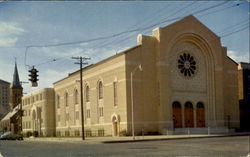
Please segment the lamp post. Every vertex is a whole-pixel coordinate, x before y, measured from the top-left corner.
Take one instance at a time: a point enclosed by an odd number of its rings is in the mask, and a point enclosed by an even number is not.
[[[131,73],[130,77],[131,75],[131,113],[132,127],[132,134],[133,140],[135,140],[134,129],[134,111],[133,96],[133,75],[136,71],[138,68],[141,72],[142,71],[142,67],[141,64],[137,66],[136,66]]]

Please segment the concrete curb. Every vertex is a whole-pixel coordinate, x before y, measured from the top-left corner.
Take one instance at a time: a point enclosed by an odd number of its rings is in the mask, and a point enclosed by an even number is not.
[[[120,140],[108,141],[103,141],[101,142],[106,144],[111,143],[123,143],[136,142],[140,142],[155,141],[171,140],[186,139],[205,138],[209,138],[224,137],[240,136],[250,136],[250,134],[248,133],[246,134],[242,134],[234,135],[236,134],[224,135],[217,135],[201,136],[197,136],[181,137],[166,138],[162,138],[148,139],[143,139],[127,140],[122,140],[118,141]]]
[[[246,133],[229,134],[225,135],[175,135],[171,135],[162,137],[156,136],[145,136],[144,138],[141,136],[137,136],[136,138],[138,139],[133,140],[132,137],[124,137],[112,138],[114,137],[106,138],[99,137],[97,138],[90,138],[83,141],[82,142],[81,138],[64,138],[60,137],[60,138],[55,137],[49,138],[25,138],[24,141],[41,142],[77,142],[93,144],[99,144],[104,143],[102,144],[117,143],[127,143],[132,142],[130,143],[136,142],[155,141],[171,140],[186,139],[205,138],[227,137],[236,136],[250,136],[250,133],[248,132]]]

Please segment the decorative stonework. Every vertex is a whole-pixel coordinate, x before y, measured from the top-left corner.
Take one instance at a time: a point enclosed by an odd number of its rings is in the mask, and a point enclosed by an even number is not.
[[[183,93],[181,94],[182,96],[184,91],[190,94],[191,93],[206,93],[207,87],[207,82],[206,84],[207,76],[206,69],[208,62],[206,61],[205,52],[203,51],[198,47],[196,45],[189,42],[183,42],[175,45],[172,49],[169,56],[169,65],[171,77],[171,82],[170,84],[173,91],[178,92],[176,91]],[[195,72],[194,73],[193,75],[191,71],[191,76],[189,76],[187,71],[187,76],[185,76],[185,72],[181,73],[181,69],[179,68],[179,64],[181,64],[177,61],[180,60],[182,55],[184,61],[184,52],[186,55],[186,59],[189,53],[189,61],[191,57],[191,60],[193,60],[188,62],[192,62],[195,61],[195,70],[191,69]],[[178,93],[179,97],[181,96]],[[185,68],[184,66],[183,64],[183,68]],[[190,69],[191,65],[189,65]],[[188,67],[188,65],[185,66]]]
[[[182,74],[186,77],[190,77],[194,75],[196,70],[196,62],[193,56],[188,53],[184,53],[180,55],[178,61],[178,68],[181,74]]]

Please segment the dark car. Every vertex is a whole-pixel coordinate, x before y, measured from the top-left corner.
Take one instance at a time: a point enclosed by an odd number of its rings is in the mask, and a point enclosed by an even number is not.
[[[23,140],[23,136],[19,134],[15,134],[11,132],[8,132],[4,133],[4,134],[0,136],[0,140]]]

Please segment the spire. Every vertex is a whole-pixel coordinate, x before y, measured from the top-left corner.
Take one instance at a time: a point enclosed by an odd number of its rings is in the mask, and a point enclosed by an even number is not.
[[[20,84],[18,71],[16,62],[15,60],[15,65],[13,77],[13,81],[11,85],[11,88],[19,89],[22,88],[21,84]]]

